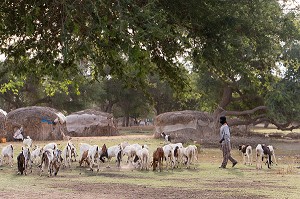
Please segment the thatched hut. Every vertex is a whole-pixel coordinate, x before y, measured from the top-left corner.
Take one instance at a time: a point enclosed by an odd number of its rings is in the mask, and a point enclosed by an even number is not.
[[[6,117],[7,113],[1,109],[0,110],[0,138],[2,138],[6,137],[5,125]]]
[[[7,114],[6,126],[7,136],[6,135],[7,140],[12,140],[15,132],[22,127],[24,136],[30,136],[34,140],[62,140],[66,133],[66,129],[65,118],[63,114],[56,110],[52,108],[46,107],[33,106],[31,107],[20,108],[12,111]]]
[[[183,142],[194,141],[201,139],[210,137],[214,131],[214,125],[213,118],[210,114],[198,111],[184,110],[186,111],[168,112],[161,114],[156,117],[154,122],[155,128],[154,137],[158,138],[162,132],[171,135],[175,141]]]
[[[105,112],[103,112],[96,110],[90,109],[89,109],[77,112],[71,114],[66,117],[66,123],[67,127],[68,135],[73,136],[83,137],[90,136],[107,136],[118,135],[119,133],[113,121],[114,121],[113,115]]]

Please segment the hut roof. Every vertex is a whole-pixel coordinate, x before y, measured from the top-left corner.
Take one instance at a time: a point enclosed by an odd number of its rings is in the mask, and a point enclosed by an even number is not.
[[[0,110],[0,130],[4,132],[5,126],[6,117],[7,113],[1,109]],[[0,131],[0,135],[3,136],[4,134],[5,133],[1,133]]]
[[[61,117],[62,113],[61,113],[55,109],[49,107],[31,106],[32,107],[27,107],[16,109],[8,113],[7,116],[8,119],[15,118],[13,119],[18,119],[18,121],[21,121],[26,120],[27,117],[41,117],[41,116],[45,119],[56,119],[57,117]]]
[[[66,118],[67,129],[70,134],[70,135],[81,136],[87,136],[108,135],[114,135],[118,133],[117,129],[114,124],[113,121],[113,115],[109,113],[103,112],[98,110],[90,109],[86,109],[88,110],[84,110],[70,114]]]
[[[204,112],[188,110],[186,110],[182,111],[170,112],[163,113],[157,116],[155,120],[155,125],[159,126],[162,125],[172,125],[180,123],[181,124],[186,124],[193,120],[198,120],[208,123],[213,120],[212,116],[209,114]]]
[[[16,129],[22,126],[24,127],[24,133],[30,136],[32,139],[41,140],[62,139],[62,135],[66,132],[64,122],[62,122],[64,115],[55,109],[49,107],[31,106],[32,107],[27,107],[16,109],[12,111],[7,114],[6,123],[7,131],[9,132],[8,139],[12,139],[12,136]],[[55,123],[57,119],[60,121],[59,124]]]
[[[96,109],[87,109],[85,110],[80,111],[76,112],[75,112],[69,115],[82,115],[84,114],[97,115],[109,118],[112,118],[113,117],[112,114],[105,112],[100,111]]]

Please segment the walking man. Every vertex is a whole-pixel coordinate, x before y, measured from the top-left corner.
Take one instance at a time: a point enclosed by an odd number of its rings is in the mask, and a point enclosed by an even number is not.
[[[232,158],[230,151],[231,151],[230,136],[230,130],[226,120],[226,118],[227,117],[224,116],[220,117],[220,122],[222,125],[220,128],[220,135],[221,139],[219,142],[222,146],[223,157],[223,161],[220,167],[218,168],[226,168],[228,160],[229,159],[232,163],[232,167],[234,167],[237,163],[237,161],[236,160]]]

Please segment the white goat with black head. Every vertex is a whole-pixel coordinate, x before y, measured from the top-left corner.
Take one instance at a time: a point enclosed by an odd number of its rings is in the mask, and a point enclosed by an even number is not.
[[[166,134],[163,132],[162,131],[161,136],[165,139],[165,143],[170,143],[171,141],[171,136]]]
[[[239,151],[241,151],[243,158],[243,162],[246,166],[247,162],[249,165],[252,165],[252,147],[249,145],[239,145]],[[247,160],[246,162],[246,158],[247,156]]]
[[[72,149],[71,144],[69,141],[62,151],[63,165],[65,167],[67,167],[67,165],[70,169],[71,165],[71,161]]]

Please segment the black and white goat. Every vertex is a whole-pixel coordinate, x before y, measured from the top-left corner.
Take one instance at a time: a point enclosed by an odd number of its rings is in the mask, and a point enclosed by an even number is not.
[[[22,150],[21,152],[17,157],[18,173],[19,174],[23,175],[23,172],[26,176],[27,174],[27,169],[30,169],[32,173],[32,165],[30,152],[29,148],[23,147],[22,146]]]
[[[262,163],[264,158],[268,158],[267,159],[266,165],[267,163],[269,170],[270,168],[270,166],[272,162],[271,157],[272,155],[270,150],[266,145],[262,144],[258,144],[256,148],[256,168],[258,169],[262,169]]]
[[[171,141],[171,136],[166,134],[163,132],[162,131],[161,135],[165,140],[166,143],[170,143]]]
[[[241,151],[243,158],[243,164],[247,165],[245,164],[249,163],[247,164],[252,165],[252,147],[249,145],[239,145],[239,151]],[[246,162],[246,158],[247,156],[247,160]]]
[[[42,155],[41,165],[39,166],[40,168],[40,176],[41,176],[45,168],[46,169],[48,170],[48,177],[52,176],[53,174],[56,176],[59,170],[62,163],[62,159],[61,155],[62,151],[57,149],[51,149],[49,148],[45,150]]]
[[[266,146],[270,149],[271,154],[273,157],[273,159],[276,165],[277,165],[277,163],[275,155],[274,147],[271,145]]]

